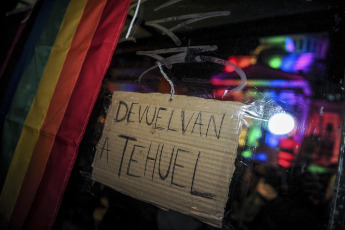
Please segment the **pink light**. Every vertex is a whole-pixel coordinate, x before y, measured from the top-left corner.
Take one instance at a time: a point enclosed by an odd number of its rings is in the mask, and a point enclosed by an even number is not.
[[[291,52],[295,51],[295,47],[293,39],[291,37],[287,37],[285,43],[286,50],[289,52]]]
[[[310,66],[310,65],[313,61],[314,55],[313,53],[305,53],[301,55],[300,56],[297,60],[295,65],[293,69],[295,70],[293,71],[303,70]]]
[[[215,86],[223,86],[224,84],[224,80],[222,79],[218,79],[213,77],[211,80],[211,84]]]

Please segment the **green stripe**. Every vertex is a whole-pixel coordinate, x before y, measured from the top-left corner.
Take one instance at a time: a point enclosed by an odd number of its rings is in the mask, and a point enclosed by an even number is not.
[[[30,110],[30,108],[35,97],[37,89],[54,43],[62,22],[70,0],[57,0],[54,5],[41,36],[35,47],[34,55],[27,68],[24,72],[12,101],[10,109],[5,119],[4,125],[2,133],[1,153],[4,159],[8,160],[2,164],[6,166],[6,172],[7,172],[10,164],[18,141],[23,128],[23,125]]]

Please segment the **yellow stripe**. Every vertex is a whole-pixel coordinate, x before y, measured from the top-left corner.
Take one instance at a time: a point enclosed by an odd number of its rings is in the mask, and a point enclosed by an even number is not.
[[[34,100],[26,120],[9,169],[8,173],[0,198],[0,213],[9,220],[11,216],[19,194],[35,145],[39,135],[39,131],[42,125],[60,73],[74,35],[86,4],[87,0],[71,0],[67,9],[58,34],[44,71]]]

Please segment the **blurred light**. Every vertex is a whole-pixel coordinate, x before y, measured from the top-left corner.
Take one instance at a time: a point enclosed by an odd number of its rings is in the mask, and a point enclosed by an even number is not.
[[[286,168],[291,166],[293,164],[288,161],[283,159],[279,159],[278,162],[279,166],[280,164],[281,166]]]
[[[270,118],[268,122],[268,128],[270,132],[274,134],[279,135],[287,134],[293,130],[295,126],[294,118],[290,115],[286,113],[277,113]]]
[[[282,61],[281,57],[275,56],[274,56],[268,60],[268,65],[272,68],[277,69],[281,66],[282,62]]]
[[[263,51],[272,49],[273,50],[281,50],[281,56],[287,53],[294,54],[287,59],[288,61],[284,64],[283,57],[281,57],[281,61],[284,65],[281,66],[278,64],[279,62],[277,58],[278,54],[276,53],[267,54],[266,58],[266,62],[270,67],[275,68],[280,68],[285,71],[298,73],[302,70],[309,71],[308,67],[317,59],[325,60],[329,44],[329,38],[323,34],[292,34],[288,35],[276,36],[259,38],[259,43],[258,47],[254,50],[253,55],[259,56]]]
[[[228,85],[224,85],[224,81],[226,81],[224,78],[223,80],[221,76],[212,76],[211,80],[211,84],[215,86],[230,86]]]
[[[138,85],[134,84],[129,84],[126,83],[122,84],[115,84],[111,85],[111,84],[107,86],[110,91],[112,90],[119,91],[125,91],[134,92],[138,90]]]
[[[286,104],[293,105],[297,104],[299,98],[296,96],[296,92],[295,92],[292,90],[282,90],[281,92],[280,90],[279,100],[285,102]]]
[[[270,45],[279,46],[277,47],[284,45],[286,41],[286,36],[274,36],[272,37],[268,37],[260,38],[260,44],[269,45]]]
[[[282,64],[280,67],[281,70],[288,72],[293,72],[295,64],[298,58],[298,55],[296,54],[292,54],[288,55],[283,59]]]
[[[241,147],[245,146],[246,141],[245,138],[239,138],[238,145]]]
[[[233,72],[235,71],[235,66],[231,65],[226,65],[224,71],[226,72],[230,72],[228,73]],[[228,62],[229,62],[236,65],[238,64],[237,61],[238,60],[234,57],[229,57]]]
[[[313,53],[305,53],[301,55],[300,55],[296,62],[296,64],[294,66],[293,70],[296,71],[303,70],[310,66],[310,65],[313,61],[314,56]]]
[[[254,61],[253,60],[250,56],[241,56],[238,61],[238,65],[240,68],[244,68],[250,65],[252,65],[250,64]]]
[[[253,156],[254,161],[255,160],[262,161],[264,161],[262,162],[267,161],[267,155],[265,153],[261,152],[256,154]]]
[[[329,171],[327,168],[317,165],[313,164],[311,164],[308,166],[308,170],[313,173],[318,173],[322,174],[320,173],[325,173]]]
[[[285,160],[290,161],[295,159],[295,156],[288,152],[280,151],[278,154],[278,158],[281,159]]]
[[[108,90],[112,93],[114,92],[116,88],[116,84],[113,82],[108,81],[106,84]]]
[[[286,138],[282,139],[281,139],[279,144],[281,145],[279,146],[283,149],[293,149],[295,145],[295,143],[292,139]]]
[[[214,94],[215,98],[219,99],[222,98],[223,98],[224,94],[225,93],[227,89],[217,89],[215,92],[215,96]]]
[[[334,95],[330,94],[329,93],[327,97],[329,101],[334,101],[335,98]]]
[[[277,92],[274,90],[264,90],[263,93],[265,96],[267,93],[267,97],[268,97],[275,101],[279,100],[279,96],[278,92]]]
[[[246,150],[242,152],[242,156],[245,158],[250,158],[252,155],[252,151],[250,150]]]
[[[228,62],[229,62],[241,68],[243,68],[247,67],[253,63],[253,58],[249,56],[232,56],[228,58]],[[235,66],[230,65],[226,65],[224,71],[230,73],[235,71]]]
[[[311,89],[307,81],[301,80],[247,80],[247,81],[246,85],[252,87],[261,87],[282,88],[299,88],[303,91],[306,96],[310,96],[311,94]],[[215,86],[237,86],[241,84],[241,80],[225,79],[223,79],[223,76],[216,75],[211,78],[211,84]]]
[[[294,52],[295,50],[295,45],[293,39],[291,37],[287,37],[285,41],[285,45],[286,51],[290,52]]]
[[[248,134],[247,145],[248,146],[254,147],[258,147],[259,145],[258,139],[261,138],[262,134],[261,128],[257,126],[253,126],[250,130]]]
[[[246,143],[247,130],[246,128],[242,128],[241,132],[239,136],[239,145],[240,147],[244,147]]]
[[[265,139],[265,143],[269,146],[273,148],[277,147],[279,143],[279,137],[270,133],[267,133]]]

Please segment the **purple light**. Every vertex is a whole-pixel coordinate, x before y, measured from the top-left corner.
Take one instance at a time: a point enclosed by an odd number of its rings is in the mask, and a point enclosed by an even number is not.
[[[310,96],[311,94],[311,90],[309,85],[306,81],[302,80],[247,80],[247,86],[265,87],[280,88],[301,88],[304,92],[305,95]],[[211,79],[211,83],[216,86],[235,86],[241,84],[241,80],[224,79],[220,79],[215,76]]]
[[[294,52],[295,51],[295,47],[293,39],[291,37],[287,37],[285,41],[285,45],[286,51],[290,52]]]
[[[294,67],[294,71],[303,70],[307,68],[313,61],[314,55],[313,53],[305,53],[301,55],[300,55],[296,62],[295,66]]]

